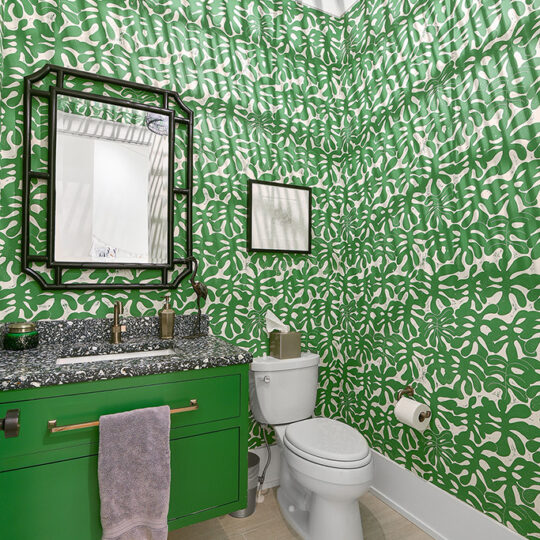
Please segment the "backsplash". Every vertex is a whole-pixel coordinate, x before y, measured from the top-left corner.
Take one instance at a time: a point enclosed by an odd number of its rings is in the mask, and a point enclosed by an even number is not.
[[[65,343],[78,344],[88,344],[105,342],[109,341],[111,330],[111,320],[89,318],[78,320],[64,320],[38,321],[35,326],[39,334],[39,345],[55,344],[60,345]],[[122,339],[126,341],[159,336],[159,317],[121,317],[122,324],[126,327],[122,334]],[[175,338],[188,336],[199,333],[197,314],[183,315],[175,317],[174,326],[174,334]],[[208,335],[208,315],[202,315],[200,322],[200,334]],[[2,347],[2,338],[8,325],[0,325],[0,351]]]
[[[373,448],[525,536],[539,539],[538,460],[532,457],[539,449],[538,408],[538,328],[538,223],[538,146],[534,139],[539,127],[532,111],[538,108],[537,37],[533,38],[533,2],[407,2],[361,2],[345,19],[348,58],[342,70],[348,109],[345,120],[346,148],[342,172],[347,181],[348,201],[345,214],[347,245],[347,339],[342,349],[346,361],[335,374],[343,381],[339,415],[362,430]],[[412,382],[420,400],[429,404],[434,414],[430,428],[423,436],[397,422],[392,413],[397,391]]]

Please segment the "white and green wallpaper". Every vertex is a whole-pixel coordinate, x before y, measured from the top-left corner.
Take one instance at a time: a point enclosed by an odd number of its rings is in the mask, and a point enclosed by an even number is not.
[[[347,239],[343,262],[347,272],[345,303],[347,337],[341,351],[346,361],[338,367],[342,405],[337,413],[361,429],[375,449],[527,537],[539,538],[539,347],[538,303],[540,149],[538,145],[539,107],[538,10],[534,11],[534,2],[474,1],[411,2],[399,0],[360,2],[345,18],[344,43],[347,56],[342,67],[342,84],[347,98],[343,124],[344,151],[341,173],[347,184],[342,236]],[[429,403],[434,413],[430,429],[423,435],[402,426],[391,415],[397,389],[414,381],[419,399]]]
[[[345,186],[339,171],[341,155],[340,130],[344,97],[340,84],[342,24],[316,11],[301,8],[294,2],[167,1],[143,2],[127,0],[6,1],[3,10],[3,62],[2,81],[0,245],[0,320],[110,317],[115,299],[123,300],[130,315],[155,315],[168,291],[142,292],[46,292],[20,271],[23,90],[23,77],[49,62],[177,90],[195,114],[193,238],[194,253],[201,261],[199,278],[210,288],[205,310],[211,317],[212,332],[260,354],[267,349],[267,338],[263,330],[265,312],[270,308],[305,332],[304,347],[320,351],[329,365],[320,372],[324,387],[335,385],[330,363],[338,361],[337,346],[339,334],[324,330],[337,327],[343,288],[335,277],[340,275],[339,224]],[[249,178],[302,184],[313,188],[313,255],[247,254],[247,183]],[[178,312],[195,310],[195,296],[187,279],[172,294],[172,304]],[[259,427],[254,424],[251,444],[260,444]]]
[[[164,292],[44,292],[20,271],[23,77],[48,62],[175,89],[195,112],[194,253],[202,260],[201,277],[211,291],[206,307],[214,333],[260,354],[265,350],[264,313],[270,308],[304,333],[304,347],[322,353],[318,413],[344,419],[359,429],[375,449],[528,538],[540,538],[538,511],[539,457],[538,344],[538,175],[540,152],[533,110],[538,110],[538,6],[532,1],[444,1],[362,0],[342,20],[299,6],[292,0],[164,0],[5,0],[0,13],[1,124],[0,129],[0,320],[107,317],[116,298],[124,300],[131,315],[155,315]],[[313,188],[313,252],[310,256],[246,253],[246,198],[248,178],[306,185]],[[424,436],[398,424],[391,413],[397,390],[412,382],[420,399],[430,403],[435,416]],[[194,309],[194,297],[186,280],[172,296],[178,312]],[[260,444],[259,427],[253,425],[251,444]]]

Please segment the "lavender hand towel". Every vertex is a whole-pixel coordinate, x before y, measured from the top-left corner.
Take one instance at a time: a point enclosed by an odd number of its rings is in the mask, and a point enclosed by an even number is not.
[[[169,447],[170,425],[170,408],[165,406],[130,411],[122,413],[101,416],[98,464],[98,475],[101,504],[101,520],[103,531],[102,540],[167,540],[167,519],[170,490],[170,451]]]

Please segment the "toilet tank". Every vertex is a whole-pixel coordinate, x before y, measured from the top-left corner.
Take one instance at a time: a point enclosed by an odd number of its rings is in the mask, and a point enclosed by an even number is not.
[[[294,422],[311,417],[315,407],[318,375],[319,355],[305,351],[299,358],[285,359],[278,359],[268,356],[255,358],[250,366],[250,406],[255,419],[261,423],[274,425]]]

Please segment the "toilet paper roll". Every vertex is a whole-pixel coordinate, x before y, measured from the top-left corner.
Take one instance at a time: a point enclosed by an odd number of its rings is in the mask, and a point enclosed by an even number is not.
[[[420,431],[423,432],[429,425],[431,417],[430,416],[421,420],[420,417],[420,413],[430,413],[430,408],[424,404],[405,397],[402,397],[395,406],[395,416],[399,421]]]

